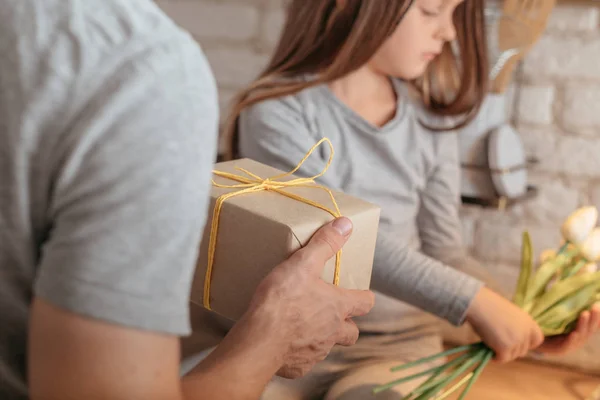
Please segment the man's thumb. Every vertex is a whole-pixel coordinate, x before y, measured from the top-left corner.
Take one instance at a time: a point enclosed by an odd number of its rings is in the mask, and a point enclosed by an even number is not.
[[[349,238],[353,228],[352,222],[348,218],[342,217],[329,223],[318,230],[313,236],[307,245],[303,249],[299,250],[297,254],[310,263],[307,267],[320,276],[322,273],[325,263],[335,255],[343,246]]]

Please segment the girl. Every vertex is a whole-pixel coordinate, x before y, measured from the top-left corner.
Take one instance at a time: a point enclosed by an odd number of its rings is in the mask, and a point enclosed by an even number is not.
[[[292,0],[278,48],[266,70],[237,100],[227,129],[232,145],[232,155],[252,158],[286,171],[291,169],[320,138],[329,136],[339,154],[320,183],[381,205],[382,216],[371,287],[380,293],[373,313],[357,322],[362,331],[358,344],[350,349],[337,349],[307,377],[291,382],[276,379],[263,396],[267,399],[307,399],[345,400],[370,398],[373,386],[400,377],[389,372],[389,367],[442,350],[440,339],[421,309],[458,325],[467,320],[503,362],[512,360],[543,344],[543,336],[535,321],[511,303],[483,285],[489,281],[478,265],[464,252],[460,234],[459,205],[459,165],[455,129],[468,121],[478,110],[486,92],[488,71],[484,31],[483,2],[479,0]],[[577,331],[567,338],[547,343],[541,348],[561,352],[579,345],[600,324],[600,310],[583,314]],[[301,172],[308,177],[319,172],[328,160],[326,147],[318,154],[313,154]],[[410,382],[378,397],[398,400],[419,382]],[[447,119],[455,121],[454,126],[447,125]]]

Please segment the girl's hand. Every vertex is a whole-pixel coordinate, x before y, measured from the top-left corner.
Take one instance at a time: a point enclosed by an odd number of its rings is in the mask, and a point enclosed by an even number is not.
[[[581,348],[594,334],[600,330],[600,303],[594,305],[590,311],[586,311],[581,314],[576,329],[568,335],[562,335],[546,339],[544,343],[539,347],[538,351],[542,353],[551,354],[564,354]]]
[[[531,350],[539,347],[544,341],[544,336],[540,328],[530,315],[503,297],[484,287],[478,293],[467,312],[467,320],[481,338],[485,344],[495,351],[497,361],[505,363],[524,356]]]

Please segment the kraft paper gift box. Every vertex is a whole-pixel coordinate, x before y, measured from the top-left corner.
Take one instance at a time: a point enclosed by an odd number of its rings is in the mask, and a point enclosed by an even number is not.
[[[218,187],[213,184],[208,218],[202,242],[191,294],[191,301],[230,319],[237,320],[243,315],[258,285],[274,268],[307,243],[316,231],[334,218],[330,212],[270,190],[261,190],[234,196],[223,201],[219,217],[209,290],[205,291],[206,274],[209,263],[209,245],[214,219],[215,204],[221,196],[245,189]],[[352,235],[342,250],[339,268],[339,287],[369,290],[380,212],[379,207],[343,193],[331,191],[342,215],[351,219],[354,227]],[[283,172],[249,159],[243,159],[216,164],[214,170],[248,177],[237,168],[242,168],[263,179],[279,175]],[[310,183],[301,187],[285,187],[284,192],[299,196],[333,210],[334,205],[328,192]],[[334,256],[325,266],[322,279],[333,284],[336,261]],[[225,186],[243,184],[237,181],[214,175],[214,183]],[[297,177],[287,176],[280,181],[289,181]]]

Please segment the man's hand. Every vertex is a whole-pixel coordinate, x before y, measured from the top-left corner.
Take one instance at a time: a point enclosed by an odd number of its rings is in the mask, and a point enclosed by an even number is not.
[[[325,226],[314,235],[309,244],[273,270],[258,287],[248,311],[213,352],[184,379],[184,393],[190,394],[187,398],[194,398],[192,394],[203,392],[208,399],[254,399],[259,398],[265,386],[275,373],[290,378],[300,377],[310,371],[315,364],[324,359],[335,344],[352,345],[358,337],[358,328],[349,318],[365,314],[373,307],[374,297],[370,291],[357,291],[338,288],[320,279],[325,264],[343,245],[350,235],[352,227],[348,219],[342,218]],[[207,391],[206,387],[213,387],[214,391]],[[237,382],[232,385],[225,382]]]
[[[347,240],[352,230],[351,222],[345,217],[327,225],[317,232],[306,247],[297,252],[288,260],[274,270],[262,283],[258,289],[252,302],[250,314],[254,314],[269,321],[280,347],[283,351],[283,365],[279,374],[285,377],[292,378],[303,376],[318,362],[324,359],[335,344],[351,345],[356,342],[359,332],[351,317],[360,316],[369,312],[374,303],[374,295],[368,291],[349,290],[336,287],[320,279],[325,263],[334,256]]]

